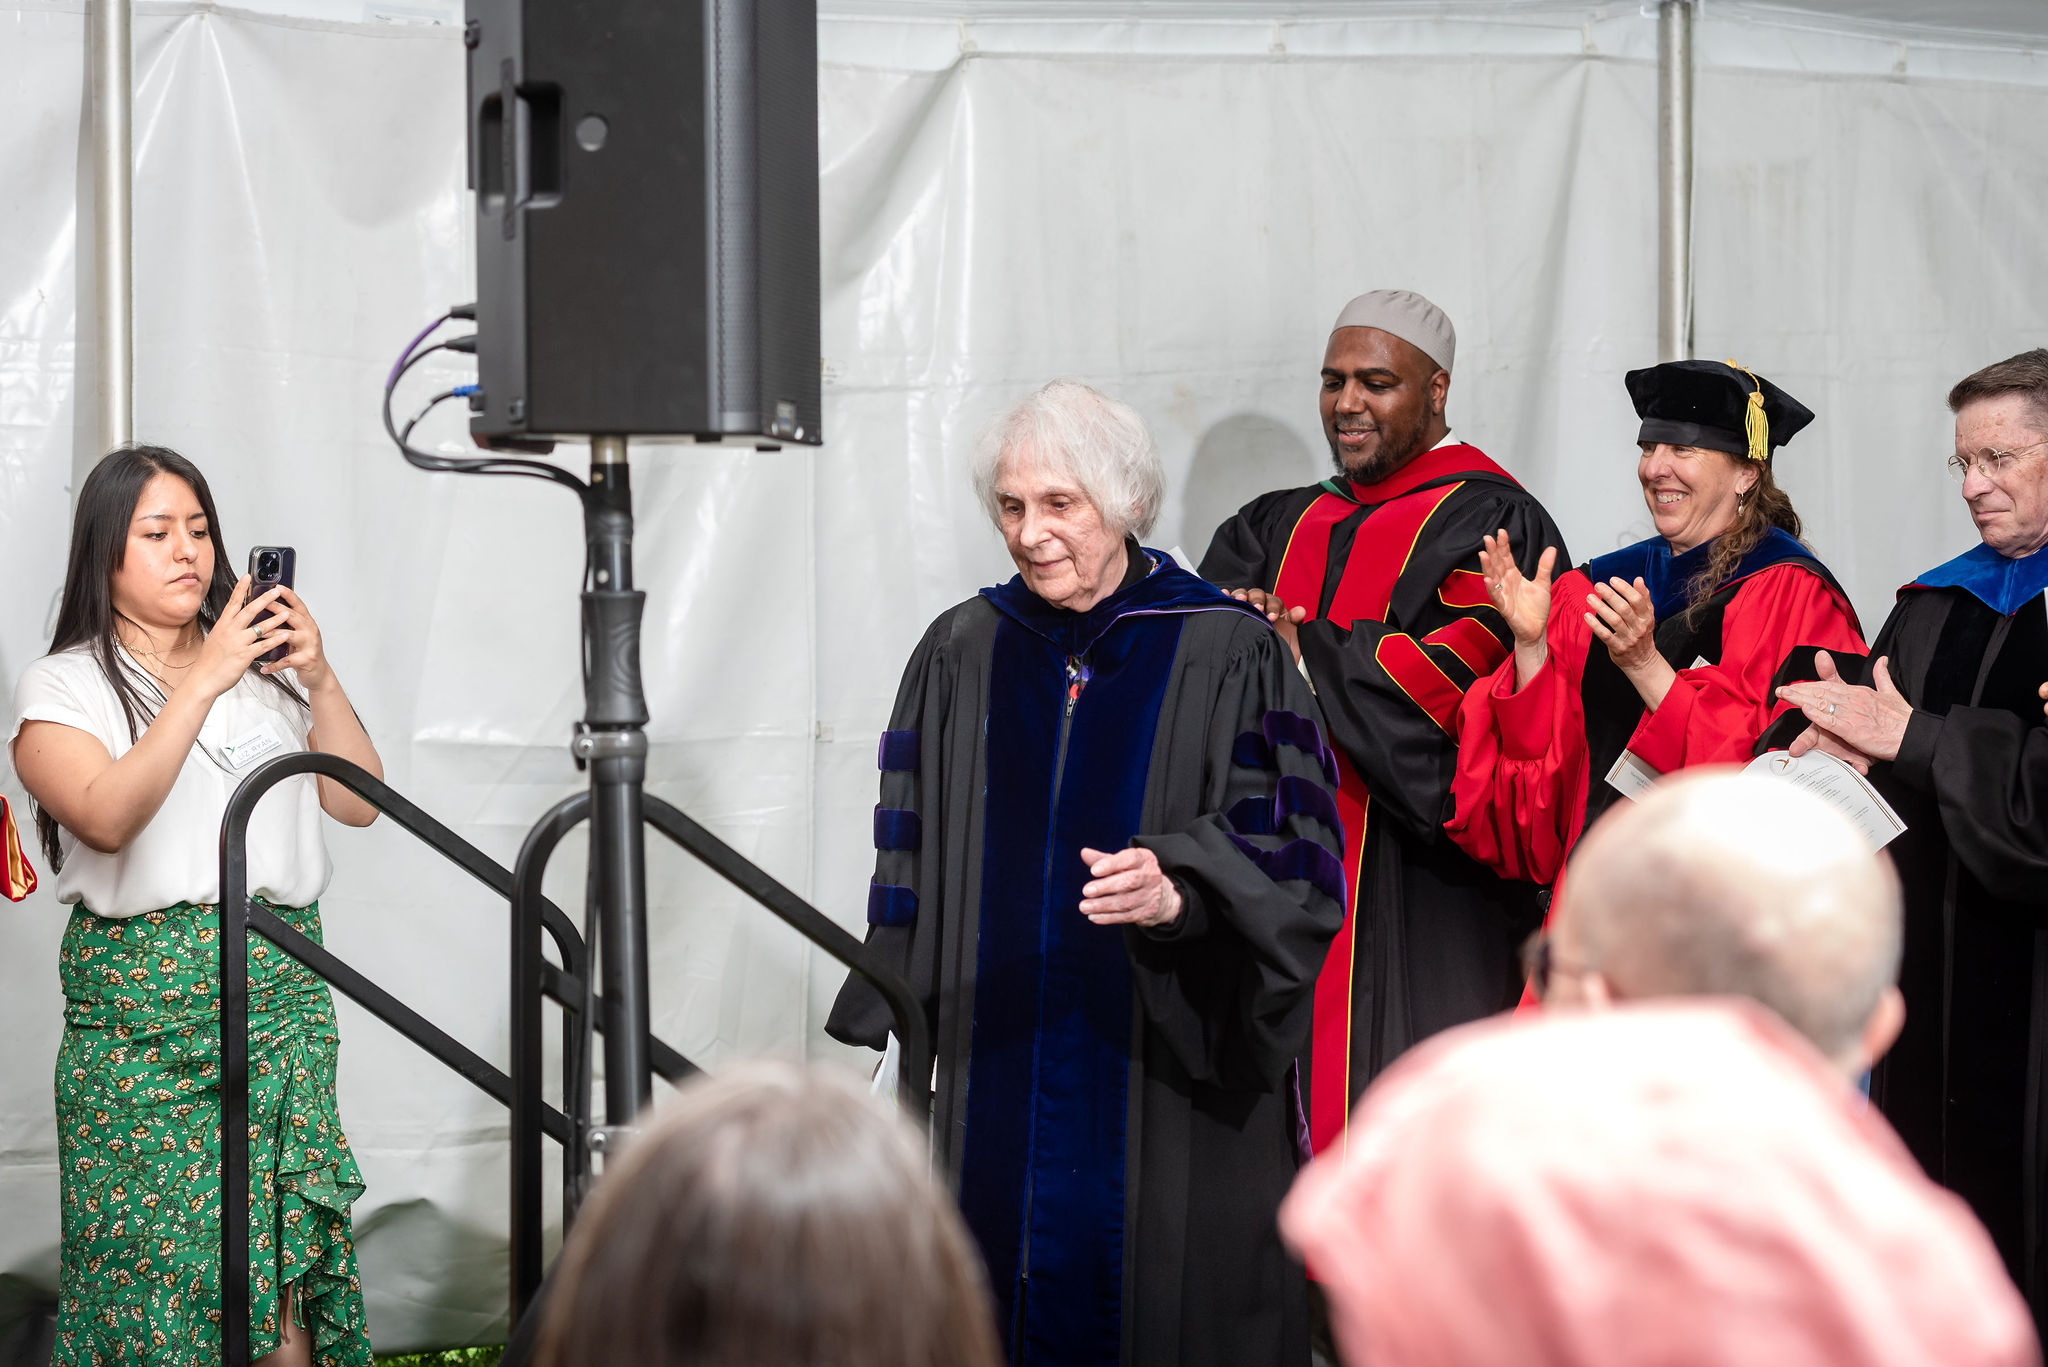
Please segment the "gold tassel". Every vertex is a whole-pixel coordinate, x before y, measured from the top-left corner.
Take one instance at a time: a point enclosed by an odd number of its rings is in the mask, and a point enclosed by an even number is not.
[[[1760,380],[1754,373],[1731,358],[1726,363],[1732,368],[1748,376],[1756,387],[1749,396],[1745,416],[1745,431],[1748,449],[1746,454],[1751,461],[1765,462],[1769,454],[1769,430]]]

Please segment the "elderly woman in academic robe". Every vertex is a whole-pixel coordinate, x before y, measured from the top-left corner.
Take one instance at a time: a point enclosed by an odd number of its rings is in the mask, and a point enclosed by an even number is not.
[[[1901,984],[1908,1011],[1902,1037],[1873,1073],[1871,1094],[1930,1174],[1965,1198],[1988,1228],[2041,1325],[2048,1326],[2048,1273],[2040,1232],[2048,1227],[2048,736],[2036,689],[2048,672],[2048,371],[2048,349],[2035,349],[1977,371],[1950,390],[1955,449],[1947,461],[1980,536],[1980,544],[1904,586],[1869,654],[1820,660],[1820,679],[1780,690],[1803,710],[1780,725],[1796,754],[1817,745],[1864,770],[1908,826],[1888,847],[1906,888],[1906,919]]]
[[[1345,873],[1330,754],[1309,689],[1267,619],[1137,542],[1156,517],[1164,486],[1159,456],[1135,412],[1080,383],[1054,381],[991,425],[976,454],[974,483],[1019,573],[941,614],[912,653],[881,745],[876,874],[868,893],[869,951],[908,980],[928,1010],[938,1060],[933,1136],[984,1258],[1011,1367],[1093,1364],[1307,1364],[1306,1278],[1280,1245],[1274,1218],[1299,1161],[1300,1115],[1290,1066],[1309,1029],[1313,982],[1341,918]],[[882,1000],[858,977],[842,988],[826,1029],[839,1040],[882,1049],[890,1024]]]

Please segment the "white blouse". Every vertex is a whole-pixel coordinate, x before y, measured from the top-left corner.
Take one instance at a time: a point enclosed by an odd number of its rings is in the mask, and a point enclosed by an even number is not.
[[[262,759],[307,748],[311,715],[259,675],[246,672],[233,689],[215,700],[170,792],[147,826],[117,854],[99,853],[59,828],[64,863],[56,882],[56,898],[109,918],[126,918],[181,903],[214,904],[219,900],[219,837],[228,797]],[[249,891],[279,906],[304,906],[316,900],[330,881],[332,866],[324,843],[317,778],[299,774],[275,786],[258,805],[248,825]],[[48,721],[74,727],[98,738],[116,760],[133,747],[120,699],[90,652],[78,648],[42,657],[27,666],[16,685],[9,755],[26,721]],[[156,696],[155,681],[124,655],[147,699]]]

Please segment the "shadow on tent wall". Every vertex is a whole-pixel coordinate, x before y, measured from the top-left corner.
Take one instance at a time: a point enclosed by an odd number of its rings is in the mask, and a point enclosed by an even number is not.
[[[1177,541],[1192,562],[1199,563],[1219,525],[1260,494],[1307,485],[1329,473],[1297,432],[1275,418],[1254,411],[1225,416],[1200,437],[1182,485],[1180,529]]]

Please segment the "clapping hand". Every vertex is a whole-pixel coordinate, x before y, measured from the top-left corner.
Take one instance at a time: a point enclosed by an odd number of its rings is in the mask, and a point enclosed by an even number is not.
[[[1790,751],[1795,757],[1817,747],[1842,759],[1866,774],[1870,761],[1895,759],[1913,710],[1891,680],[1886,656],[1877,658],[1872,669],[1874,688],[1845,683],[1827,651],[1816,652],[1817,680],[1782,686],[1777,696],[1799,707],[1812,725],[1793,742]]]
[[[1557,547],[1546,547],[1540,556],[1534,578],[1524,577],[1513,555],[1505,528],[1484,537],[1479,559],[1490,600],[1508,626],[1515,640],[1517,689],[1526,686],[1547,660],[1546,631],[1552,596],[1552,576],[1557,556]]]
[[[1626,673],[1636,673],[1657,656],[1655,640],[1656,620],[1652,603],[1644,581],[1639,576],[1631,585],[1617,577],[1596,585],[1586,600],[1592,610],[1585,613],[1585,620],[1595,636],[1604,643],[1615,663]]]

